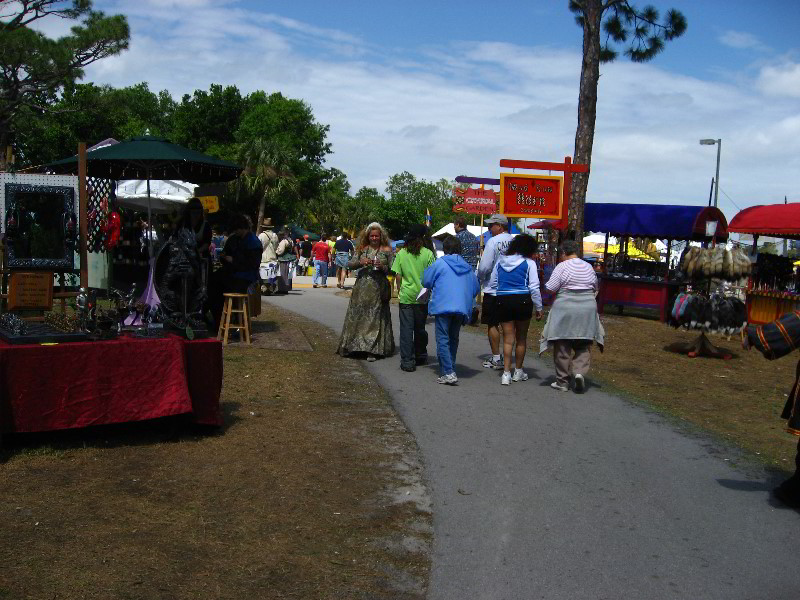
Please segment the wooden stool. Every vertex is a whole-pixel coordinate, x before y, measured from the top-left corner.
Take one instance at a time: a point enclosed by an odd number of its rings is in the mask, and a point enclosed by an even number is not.
[[[225,302],[218,332],[217,339],[223,341],[223,345],[227,345],[229,332],[231,330],[236,330],[243,331],[243,341],[247,344],[251,344],[250,327],[250,319],[248,298],[248,294],[234,293],[224,293]],[[238,323],[231,324],[231,314],[239,314]]]

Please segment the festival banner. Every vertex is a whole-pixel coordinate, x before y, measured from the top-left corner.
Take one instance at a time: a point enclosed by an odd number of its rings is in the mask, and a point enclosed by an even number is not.
[[[509,217],[530,217],[540,219],[549,219],[560,220],[564,214],[563,176],[533,175],[501,173],[500,208],[498,212]]]
[[[466,188],[467,189],[453,188],[453,193],[452,195],[454,212],[465,212],[471,214],[495,214],[497,210],[498,193],[490,189]]]

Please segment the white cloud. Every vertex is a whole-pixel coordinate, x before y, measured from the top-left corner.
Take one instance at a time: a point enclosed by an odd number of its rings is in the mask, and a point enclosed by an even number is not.
[[[743,49],[763,51],[769,49],[754,35],[747,32],[729,30],[722,33],[718,38],[721,43],[726,46],[738,49]]]
[[[778,65],[770,65],[762,68],[757,81],[759,87],[766,95],[775,96],[787,96],[796,98],[800,98],[800,64],[788,62]]]
[[[147,81],[153,90],[168,89],[176,98],[214,83],[236,85],[245,93],[260,89],[306,100],[321,123],[329,124],[334,153],[326,163],[347,173],[354,190],[364,185],[382,188],[390,175],[406,170],[430,180],[461,175],[497,177],[501,158],[559,161],[572,153],[576,128],[580,48],[522,47],[499,42],[454,42],[403,53],[370,45],[353,35],[281,17],[208,2],[188,11],[124,0],[102,10],[128,14],[132,27],[131,50],[90,67],[87,79],[120,86]],[[589,201],[705,203],[716,164],[715,150],[698,145],[700,137],[722,138],[721,186],[740,206],[782,200],[784,194],[797,201],[800,143],[797,102],[800,67],[792,63],[763,67],[756,81],[743,68],[741,84],[716,83],[663,71],[657,65],[620,62],[602,66]],[[731,218],[736,210],[721,196],[722,207]]]

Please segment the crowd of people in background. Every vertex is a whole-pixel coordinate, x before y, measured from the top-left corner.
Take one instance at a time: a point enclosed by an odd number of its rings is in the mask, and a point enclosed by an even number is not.
[[[509,220],[503,215],[491,215],[485,222],[491,234],[481,254],[479,239],[468,230],[462,217],[454,221],[455,235],[446,236],[442,244],[443,254],[438,257],[428,227],[413,224],[395,253],[385,229],[378,223],[370,223],[354,241],[345,231],[339,236],[323,234],[312,244],[307,233],[295,240],[286,226],[276,232],[270,218],[263,219],[257,237],[248,216],[236,215],[230,221],[227,238],[221,240],[209,228],[195,206],[189,206],[185,220],[212,257],[217,251],[221,267],[214,271],[209,284],[211,309],[218,323],[223,292],[243,292],[260,283],[262,293],[285,294],[292,290],[292,279],[313,269],[312,288],[328,288],[328,277],[336,273],[336,287],[342,289],[352,272],[356,275],[337,351],[342,356],[365,358],[369,362],[394,355],[395,349],[390,303],[396,286],[399,309],[400,369],[409,373],[428,363],[428,335],[425,328],[428,317],[434,318],[440,384],[457,385],[456,360],[461,327],[474,319],[481,291],[480,322],[486,326],[490,354],[483,363],[484,368],[502,370],[501,386],[528,380],[524,367],[530,321],[543,319],[543,306],[535,237],[509,234]],[[544,286],[557,295],[540,339],[540,350],[553,349],[556,380],[551,384],[554,390],[584,392],[593,342],[603,349],[604,333],[596,309],[597,276],[590,265],[578,257],[578,243],[566,240],[561,247],[563,258]]]

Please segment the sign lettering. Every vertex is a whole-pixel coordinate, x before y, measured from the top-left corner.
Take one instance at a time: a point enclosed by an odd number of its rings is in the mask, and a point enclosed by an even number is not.
[[[563,215],[563,177],[557,176],[514,174],[507,173],[501,174],[500,207],[499,212],[509,217],[531,217],[560,220]]]
[[[8,310],[25,309],[34,309],[51,310],[53,300],[53,272],[16,272],[11,274],[9,285],[8,304]]]
[[[472,214],[493,214],[497,212],[497,207],[498,193],[490,189],[478,189],[468,188],[466,189],[454,188],[452,196],[454,212],[464,212]]]
[[[202,204],[204,209],[209,213],[214,213],[219,211],[219,200],[218,196],[198,196]]]

